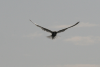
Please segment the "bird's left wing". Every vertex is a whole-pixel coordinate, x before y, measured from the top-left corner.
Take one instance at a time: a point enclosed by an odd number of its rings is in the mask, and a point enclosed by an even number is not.
[[[30,21],[38,27],[42,28],[41,29],[50,33],[52,33],[52,31],[43,27],[38,25],[30,20]]]
[[[78,21],[77,23],[71,26],[61,30],[57,31],[57,33],[63,32],[69,28],[73,27],[79,23]]]

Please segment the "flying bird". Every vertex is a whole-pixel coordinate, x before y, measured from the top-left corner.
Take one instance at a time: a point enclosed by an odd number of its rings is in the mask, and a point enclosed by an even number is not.
[[[52,31],[39,25],[35,23],[30,20],[30,21],[38,27],[39,27],[43,30],[52,34],[53,35],[48,36],[48,38],[50,38],[54,39],[56,37],[57,33],[59,33],[63,32],[68,29],[77,25],[79,22],[78,22],[71,26],[60,30],[58,31]]]

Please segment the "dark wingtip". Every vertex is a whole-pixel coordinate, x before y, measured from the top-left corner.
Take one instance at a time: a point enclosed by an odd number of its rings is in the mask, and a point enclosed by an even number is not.
[[[79,20],[76,24],[80,23],[80,22]]]
[[[32,22],[30,19],[29,20]]]

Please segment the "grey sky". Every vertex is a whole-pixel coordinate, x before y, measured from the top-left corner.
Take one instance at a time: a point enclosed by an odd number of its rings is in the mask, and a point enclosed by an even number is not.
[[[100,26],[100,0],[1,0],[0,3],[0,67],[100,67],[100,30],[99,32]],[[79,21],[81,23],[74,27],[69,29],[62,33],[58,34],[58,38],[54,40],[49,39],[45,36],[47,36],[51,35],[47,32],[43,31],[39,28],[32,24],[29,20],[29,19],[38,24],[51,30],[58,30],[69,26],[74,24]]]

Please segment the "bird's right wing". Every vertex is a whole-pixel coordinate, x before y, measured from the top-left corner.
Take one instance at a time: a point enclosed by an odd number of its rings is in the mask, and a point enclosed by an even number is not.
[[[78,21],[77,23],[71,26],[61,30],[57,31],[57,33],[63,32],[68,29],[72,27],[73,27],[79,23]]]
[[[30,20],[30,21],[38,27],[42,28],[41,29],[50,33],[52,33],[52,31],[43,27],[38,25]]]

